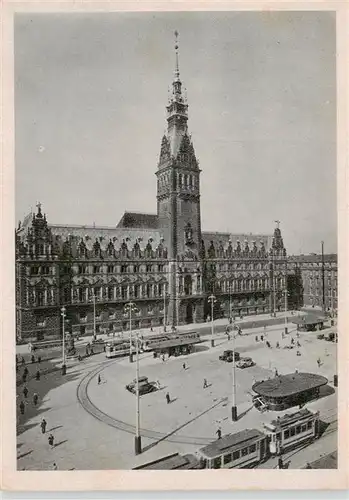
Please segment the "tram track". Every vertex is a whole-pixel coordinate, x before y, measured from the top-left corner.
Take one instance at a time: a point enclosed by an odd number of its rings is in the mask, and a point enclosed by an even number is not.
[[[88,413],[93,417],[98,420],[109,426],[127,433],[135,434],[135,426],[111,416],[101,410],[92,403],[87,391],[90,381],[101,371],[108,366],[115,362],[115,360],[108,363],[104,363],[102,367],[99,366],[87,374],[80,382],[77,388],[77,398],[80,404],[84,409]],[[142,437],[148,438],[157,441],[166,441],[179,444],[202,445],[208,444],[212,441],[212,437],[210,438],[185,436],[177,436],[173,434],[179,430],[179,429],[169,433],[168,434],[141,428],[140,430]],[[190,424],[203,414],[224,402],[224,398],[191,420],[185,423],[182,427]]]

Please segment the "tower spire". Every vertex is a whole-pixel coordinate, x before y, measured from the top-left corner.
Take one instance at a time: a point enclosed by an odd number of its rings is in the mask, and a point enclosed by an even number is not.
[[[179,47],[178,42],[178,38],[179,34],[177,30],[176,29],[174,33],[175,37],[175,71],[174,75],[175,77],[175,81],[179,81],[180,80],[179,67],[179,58],[178,51]]]

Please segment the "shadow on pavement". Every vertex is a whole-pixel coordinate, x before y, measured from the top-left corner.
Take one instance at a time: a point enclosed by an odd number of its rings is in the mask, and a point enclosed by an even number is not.
[[[220,400],[216,403],[196,416],[186,422],[169,433],[164,436],[160,439],[155,441],[147,446],[143,448],[143,452],[150,450],[152,448],[163,441],[164,441],[169,437],[176,433],[180,430],[196,420],[216,407],[224,402],[226,398]]]
[[[239,415],[238,416],[237,420],[239,421],[241,419],[252,409],[254,408],[254,405],[252,405],[243,412]]]
[[[64,440],[63,440],[59,442],[54,445],[54,448],[56,448],[65,443],[69,440],[66,439]]]
[[[26,456],[31,454],[33,451],[34,450],[30,450],[30,451],[23,453],[17,456],[17,460],[18,460]]]

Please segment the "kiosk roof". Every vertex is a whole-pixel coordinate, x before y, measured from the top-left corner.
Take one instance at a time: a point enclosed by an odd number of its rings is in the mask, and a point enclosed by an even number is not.
[[[319,375],[308,373],[294,373],[290,374],[278,376],[272,379],[255,383],[252,387],[253,391],[262,396],[272,397],[276,398],[285,397],[301,393],[305,391],[319,387],[328,383],[328,379]]]

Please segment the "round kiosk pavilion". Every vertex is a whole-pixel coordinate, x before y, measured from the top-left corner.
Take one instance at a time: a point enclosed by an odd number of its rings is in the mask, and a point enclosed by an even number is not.
[[[256,406],[266,407],[271,410],[280,411],[291,407],[305,404],[308,401],[319,397],[320,387],[326,385],[328,381],[326,377],[310,373],[300,373],[296,372],[291,374],[277,376],[274,378],[263,381],[257,382],[252,386],[252,390],[258,395],[253,398]]]

